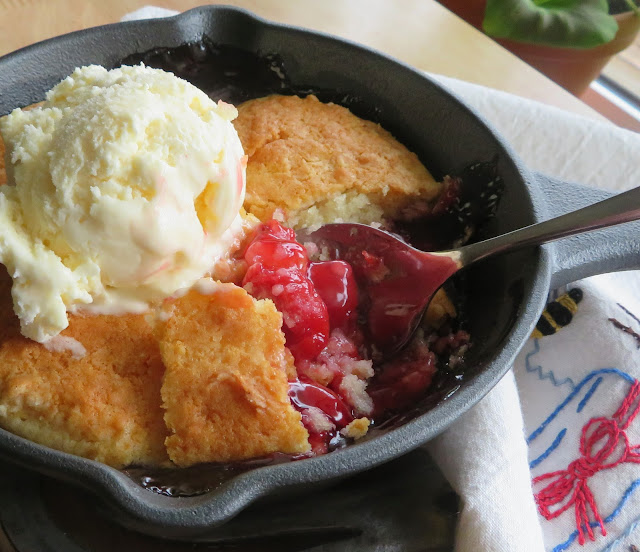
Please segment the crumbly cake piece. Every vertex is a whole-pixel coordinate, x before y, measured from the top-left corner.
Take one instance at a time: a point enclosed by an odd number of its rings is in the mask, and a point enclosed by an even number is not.
[[[341,432],[344,436],[355,439],[359,439],[365,436],[368,432],[369,427],[371,422],[368,418],[362,417],[354,420],[347,425]]]
[[[435,293],[425,313],[422,324],[431,329],[437,329],[441,327],[444,322],[457,317],[456,309],[453,303],[443,288],[439,288]]]
[[[0,426],[16,434],[46,446],[99,461],[115,467],[122,467],[133,464],[158,465],[169,460],[163,443],[167,434],[160,402],[160,387],[164,370],[153,331],[143,315],[70,317],[70,325],[62,334],[66,339],[56,341],[62,350],[49,350],[43,345],[21,336],[18,318],[13,313],[10,291],[12,282],[4,267],[0,265]]]
[[[239,106],[239,117],[233,122],[248,157],[245,208],[262,220],[270,218],[277,209],[285,211],[288,222],[295,227],[308,226],[341,220],[368,223],[384,217],[393,218],[401,209],[416,199],[434,200],[442,189],[418,158],[377,124],[358,118],[345,108],[331,103],[321,103],[313,94],[305,98],[274,95],[249,101]]]
[[[186,466],[202,462],[222,462],[262,456],[273,452],[302,453],[310,449],[307,430],[302,426],[300,414],[292,407],[288,395],[288,375],[295,374],[292,356],[284,346],[285,340],[281,330],[282,317],[270,300],[254,300],[244,289],[230,284],[215,284],[203,294],[194,289],[181,298],[166,302],[156,330],[166,370],[162,387],[162,395],[166,423],[172,434],[165,440],[170,459],[178,466]]]

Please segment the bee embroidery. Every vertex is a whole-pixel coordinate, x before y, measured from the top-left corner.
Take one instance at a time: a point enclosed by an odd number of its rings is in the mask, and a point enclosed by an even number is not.
[[[535,329],[532,333],[532,337],[538,339],[555,333],[560,329],[570,323],[577,310],[577,306],[583,298],[583,291],[579,288],[573,288],[547,305],[536,325]]]

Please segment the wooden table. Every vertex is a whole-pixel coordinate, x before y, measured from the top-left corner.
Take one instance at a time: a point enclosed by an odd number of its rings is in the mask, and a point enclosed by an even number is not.
[[[418,68],[484,85],[543,102],[588,117],[603,120],[601,115],[480,33],[433,0],[227,0],[221,3],[242,7],[270,20],[301,26],[348,38],[380,50]],[[93,26],[116,22],[124,15],[144,5],[150,4],[183,11],[203,4],[202,0],[58,0],[0,0],[0,55],[49,37]]]

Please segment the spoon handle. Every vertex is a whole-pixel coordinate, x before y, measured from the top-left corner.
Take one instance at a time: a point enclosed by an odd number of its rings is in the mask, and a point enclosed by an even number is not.
[[[480,242],[463,247],[459,251],[459,262],[462,267],[491,255],[518,249],[533,245],[537,245],[576,234],[640,219],[640,186],[632,189],[605,200],[550,220],[541,222]]]

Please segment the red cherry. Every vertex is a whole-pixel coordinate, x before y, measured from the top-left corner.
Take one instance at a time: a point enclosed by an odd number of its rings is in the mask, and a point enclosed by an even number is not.
[[[294,230],[290,228],[282,226],[279,222],[274,219],[272,219],[261,224],[258,229],[256,236],[254,237],[254,241],[258,239],[264,239],[269,236],[276,239],[284,241],[295,241],[296,238]]]
[[[353,330],[356,321],[358,302],[358,290],[352,267],[344,261],[335,260],[323,262],[311,263],[308,270],[308,274],[318,293],[327,306],[331,328],[339,328],[349,333]]]
[[[245,260],[249,266],[242,283],[254,297],[261,299],[270,298],[283,316],[283,329],[286,338],[286,342],[296,361],[314,359],[326,345],[330,334],[329,317],[326,305],[316,291],[306,272],[308,260],[304,247],[296,242],[293,230],[282,227],[275,219],[261,225],[245,253]]]
[[[425,347],[416,347],[415,349],[381,367],[368,388],[368,392],[374,402],[374,418],[389,410],[397,410],[405,407],[423,396],[430,385],[436,370],[436,356]]]
[[[289,396],[293,405],[298,411],[302,412],[310,407],[315,407],[321,410],[332,422],[339,429],[343,428],[347,425],[354,419],[351,411],[342,399],[334,392],[328,388],[303,376],[297,380],[289,381]]]
[[[245,259],[249,265],[256,263],[261,263],[265,265],[280,268],[297,268],[302,271],[306,269],[309,263],[306,251],[303,246],[295,242],[289,242],[271,238],[267,233],[262,238],[254,241],[250,244],[245,253]]]

